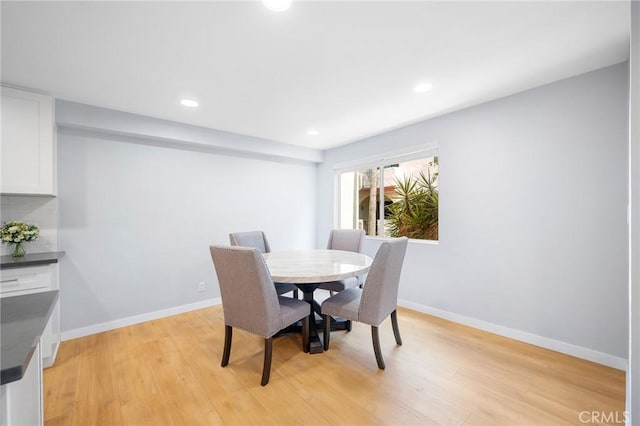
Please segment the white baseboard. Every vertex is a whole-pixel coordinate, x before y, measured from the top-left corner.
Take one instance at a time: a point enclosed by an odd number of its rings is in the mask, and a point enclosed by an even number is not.
[[[127,326],[162,318],[212,306],[221,304],[221,298],[218,297],[189,304],[169,308],[124,318],[66,331],[61,333],[61,340],[64,341],[86,336]]]
[[[407,308],[478,329],[534,345],[604,365],[621,370],[626,371],[627,367],[627,359],[608,354],[546,337],[499,325],[462,315],[404,300],[398,300],[398,305]]]

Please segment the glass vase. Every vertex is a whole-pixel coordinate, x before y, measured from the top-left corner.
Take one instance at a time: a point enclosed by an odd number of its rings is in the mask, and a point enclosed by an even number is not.
[[[13,257],[23,257],[26,253],[24,248],[22,245],[22,243],[18,242],[20,243],[15,243],[11,255]]]

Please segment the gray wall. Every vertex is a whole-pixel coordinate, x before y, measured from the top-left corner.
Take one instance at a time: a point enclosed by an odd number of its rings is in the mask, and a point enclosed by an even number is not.
[[[489,323],[621,358],[627,358],[627,233],[626,216],[627,194],[627,64],[620,64],[413,125],[325,152],[325,161],[319,168],[318,217],[318,239],[321,246],[333,223],[333,168],[335,164],[435,141],[440,144],[440,244],[410,243],[405,261],[399,296],[406,303]],[[364,250],[374,253],[380,241],[368,238]]]
[[[61,298],[61,327],[63,332],[207,300],[220,296],[208,249],[209,244],[228,244],[228,232],[261,229],[269,236],[271,245],[276,249],[313,247],[315,243],[316,207],[316,164],[311,162],[269,159],[244,153],[224,153],[173,143],[168,145],[163,142],[105,133],[101,131],[70,129],[61,124],[58,133],[59,247],[67,253],[60,266]],[[135,116],[121,114],[123,124],[136,120]],[[203,294],[196,290],[200,281],[206,281],[206,290]],[[108,112],[112,130],[118,126],[112,112]],[[91,114],[101,116],[103,112],[87,107]],[[240,137],[234,135],[229,146],[237,144]],[[184,126],[185,133],[190,133],[190,126]],[[224,140],[224,134],[218,131],[217,136]],[[58,105],[61,112],[66,105]]]
[[[630,292],[629,317],[630,326],[629,341],[629,367],[627,371],[627,398],[626,411],[630,414],[629,425],[640,426],[640,99],[640,2],[635,1],[630,4],[631,12],[630,85],[630,137],[629,142],[630,164],[629,194],[631,203],[630,262],[629,288]]]

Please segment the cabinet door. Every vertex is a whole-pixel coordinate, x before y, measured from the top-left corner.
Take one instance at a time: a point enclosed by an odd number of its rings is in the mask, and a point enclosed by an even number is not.
[[[42,365],[40,354],[40,346],[38,345],[31,359],[22,379],[0,386],[0,426],[36,426],[43,425],[43,410]]]
[[[1,118],[2,136],[0,153],[2,168],[2,179],[0,191],[4,194],[32,194],[55,195],[55,178],[54,174],[55,148],[53,125],[53,99],[49,96],[6,87],[1,87]]]

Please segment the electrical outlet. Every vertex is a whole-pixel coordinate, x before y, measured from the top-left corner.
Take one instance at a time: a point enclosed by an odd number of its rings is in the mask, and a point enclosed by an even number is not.
[[[200,292],[204,292],[205,290],[205,282],[199,282],[198,287],[198,291]]]

